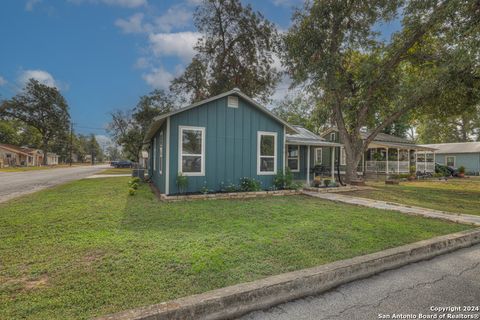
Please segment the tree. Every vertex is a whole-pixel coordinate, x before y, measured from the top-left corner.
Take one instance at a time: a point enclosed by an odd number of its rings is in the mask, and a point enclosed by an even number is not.
[[[250,5],[243,6],[240,0],[204,0],[194,13],[194,22],[197,29],[202,35],[195,47],[197,53],[190,64],[182,75],[172,81],[171,90],[180,95],[188,95],[193,102],[228,91],[236,87],[249,96],[257,98],[264,102],[268,101],[279,79],[279,74],[273,66],[273,57],[277,36],[276,28],[261,13],[253,11]]]
[[[388,1],[384,0],[356,1],[317,0],[306,4],[304,8],[296,11],[293,18],[293,24],[284,38],[283,60],[295,83],[303,85],[325,106],[335,120],[345,147],[347,168],[346,173],[347,182],[356,179],[356,169],[363,153],[376,136],[404,116],[459,114],[477,104],[479,100],[478,49],[480,44],[479,27],[480,6],[476,0],[454,0],[438,1],[434,0]],[[402,12],[402,29],[393,35],[390,41],[381,40],[376,28],[379,24],[397,19],[398,12]],[[371,128],[367,138],[362,141],[360,131]]]
[[[130,159],[138,162],[140,153],[143,148],[143,140],[150,125],[154,118],[173,109],[173,98],[162,90],[155,90],[149,94],[141,97],[134,110],[127,112],[118,110],[111,113],[112,121],[108,126],[108,130],[116,143],[121,146],[125,155]]]
[[[51,150],[51,142],[55,139],[66,139],[69,130],[70,118],[67,102],[60,93],[57,88],[47,86],[34,79],[30,79],[21,93],[18,94],[11,99],[4,102],[0,110],[0,116],[16,119],[36,129],[41,136],[41,147],[45,154]],[[44,164],[46,164],[47,158],[45,155],[44,160]]]
[[[34,128],[18,120],[9,118],[0,118],[0,141],[4,143],[21,146],[26,146],[34,148],[38,148],[41,144],[41,137],[38,131]]]
[[[287,96],[276,105],[271,111],[276,114],[281,118],[291,124],[301,126],[317,134],[327,128],[331,122],[329,115],[325,110],[325,108],[316,108],[315,103],[317,102],[305,94],[295,94],[292,96]]]

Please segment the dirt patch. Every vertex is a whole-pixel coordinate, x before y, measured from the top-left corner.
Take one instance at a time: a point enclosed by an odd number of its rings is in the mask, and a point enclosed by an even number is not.
[[[24,276],[18,278],[8,277],[0,277],[0,286],[5,287],[11,288],[17,290],[21,290],[28,291],[43,288],[48,286],[49,280],[49,276],[45,274],[35,278]]]
[[[82,257],[81,262],[83,265],[89,266],[98,261],[102,260],[106,253],[105,251],[97,249],[89,251],[86,255],[85,255]]]

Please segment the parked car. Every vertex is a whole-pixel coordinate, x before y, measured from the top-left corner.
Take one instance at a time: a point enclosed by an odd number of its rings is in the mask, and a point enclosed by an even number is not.
[[[115,168],[132,168],[133,164],[131,161],[125,160],[121,160],[123,161],[117,161],[114,165]]]
[[[111,167],[115,167],[115,165],[120,161],[111,161],[110,164]]]
[[[456,168],[440,164],[436,163],[435,166],[435,172],[444,174],[446,176],[451,176],[455,177],[459,176],[459,170]]]

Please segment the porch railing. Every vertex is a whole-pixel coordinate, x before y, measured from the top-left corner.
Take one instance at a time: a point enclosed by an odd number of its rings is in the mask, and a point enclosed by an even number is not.
[[[391,173],[408,173],[409,171],[409,161],[400,161],[390,160],[392,161],[388,161],[388,172]],[[387,163],[387,161],[366,161],[366,172],[371,172],[386,173]]]
[[[416,165],[416,171],[425,172],[434,172],[435,170],[435,163],[433,162],[417,162]]]

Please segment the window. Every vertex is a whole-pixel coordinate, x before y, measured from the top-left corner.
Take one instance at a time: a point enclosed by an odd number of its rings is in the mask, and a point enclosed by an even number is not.
[[[346,153],[344,148],[342,147],[340,150],[340,165],[346,165]]]
[[[179,129],[179,171],[186,176],[203,176],[205,173],[205,128],[201,127],[193,127],[181,126]]]
[[[330,133],[330,141],[334,141],[333,142],[336,140],[336,134],[337,133],[334,132]]]
[[[299,157],[300,146],[296,145],[288,145],[287,148],[287,164],[289,169],[293,172],[299,172],[300,168],[300,164]]]
[[[234,96],[228,96],[228,101],[227,106],[233,108],[238,108],[238,97]]]
[[[451,167],[455,167],[456,157],[454,156],[446,156],[446,161],[445,159],[446,166]]]
[[[321,165],[323,161],[322,162],[323,150],[322,148],[315,148],[314,156],[314,165]]]
[[[152,156],[153,160],[153,169],[155,172],[156,168],[156,156],[157,158],[156,149],[156,145],[157,145],[156,141],[156,137],[155,136],[153,143],[153,152]]]
[[[160,132],[159,141],[159,173],[162,174],[163,162],[163,131]]]
[[[257,174],[260,175],[276,174],[277,170],[277,147],[276,143],[277,137],[277,133],[273,132],[260,132],[260,130],[257,134]]]

